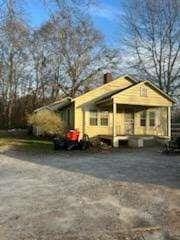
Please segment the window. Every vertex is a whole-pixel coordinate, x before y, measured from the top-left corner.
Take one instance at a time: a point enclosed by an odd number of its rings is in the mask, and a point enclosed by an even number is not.
[[[155,125],[155,112],[149,112],[149,126],[154,127]]]
[[[140,96],[145,97],[147,97],[147,89],[144,87],[140,87]]]
[[[69,127],[70,125],[70,109],[67,109],[67,123]]]
[[[146,126],[146,111],[142,111],[140,117],[140,126]]]
[[[97,111],[93,110],[95,111],[90,111],[90,125],[93,126],[97,126],[98,124],[98,116]]]
[[[103,126],[108,126],[108,118],[109,116],[108,111],[102,111],[104,112],[100,112],[100,125]]]
[[[65,112],[61,111],[60,116],[61,116],[61,120],[64,121],[64,113]]]
[[[91,109],[90,114],[89,122],[91,126],[108,126],[109,124],[109,112],[107,111],[100,111],[92,110]]]

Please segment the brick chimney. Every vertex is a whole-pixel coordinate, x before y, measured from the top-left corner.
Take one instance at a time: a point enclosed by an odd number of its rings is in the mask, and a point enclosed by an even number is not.
[[[113,80],[112,75],[109,71],[108,73],[105,73],[104,76],[104,83],[103,81],[104,84],[108,83]]]

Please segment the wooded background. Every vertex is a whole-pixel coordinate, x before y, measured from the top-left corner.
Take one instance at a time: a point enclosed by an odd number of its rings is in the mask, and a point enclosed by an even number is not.
[[[105,44],[104,37],[100,30],[95,28],[88,12],[88,7],[93,4],[98,4],[98,1],[79,1],[73,0],[63,1],[53,0],[57,7],[57,11],[51,12],[51,16],[49,20],[45,22],[37,29],[33,29],[28,23],[26,13],[20,0],[0,0],[0,128],[21,128],[26,126],[26,115],[30,113],[35,109],[66,96],[74,97],[87,91],[98,85],[102,84],[103,74],[110,70],[115,76],[123,74],[132,74],[139,79],[148,79],[152,81],[164,91],[177,99],[180,93],[180,29],[179,15],[180,9],[178,0],[132,0],[122,1],[121,17],[116,16],[122,29],[119,35],[119,46],[112,48]],[[50,1],[46,0],[42,1],[49,10]]]

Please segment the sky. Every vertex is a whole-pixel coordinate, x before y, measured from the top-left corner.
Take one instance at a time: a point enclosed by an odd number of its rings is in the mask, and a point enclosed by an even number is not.
[[[119,17],[120,19],[121,11],[121,7],[120,5],[122,0],[100,0],[99,4],[91,6],[88,11],[96,28],[97,28],[102,31],[105,37],[106,43],[109,45],[114,46],[118,44],[118,40],[117,33],[118,32],[120,27],[120,23],[118,21]],[[29,24],[35,28],[37,28],[44,22],[49,19],[50,14],[55,10],[55,5],[53,4],[46,6],[43,3],[43,1],[37,0],[33,0],[29,1],[26,1],[25,9],[28,14],[28,20]]]

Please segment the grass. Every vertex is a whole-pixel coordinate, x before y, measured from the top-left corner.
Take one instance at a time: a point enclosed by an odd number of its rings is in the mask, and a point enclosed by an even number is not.
[[[53,151],[53,145],[52,141],[38,138],[30,136],[14,136],[7,134],[8,135],[2,134],[0,134],[0,150],[7,149],[12,149],[28,151],[43,152],[49,152]]]

